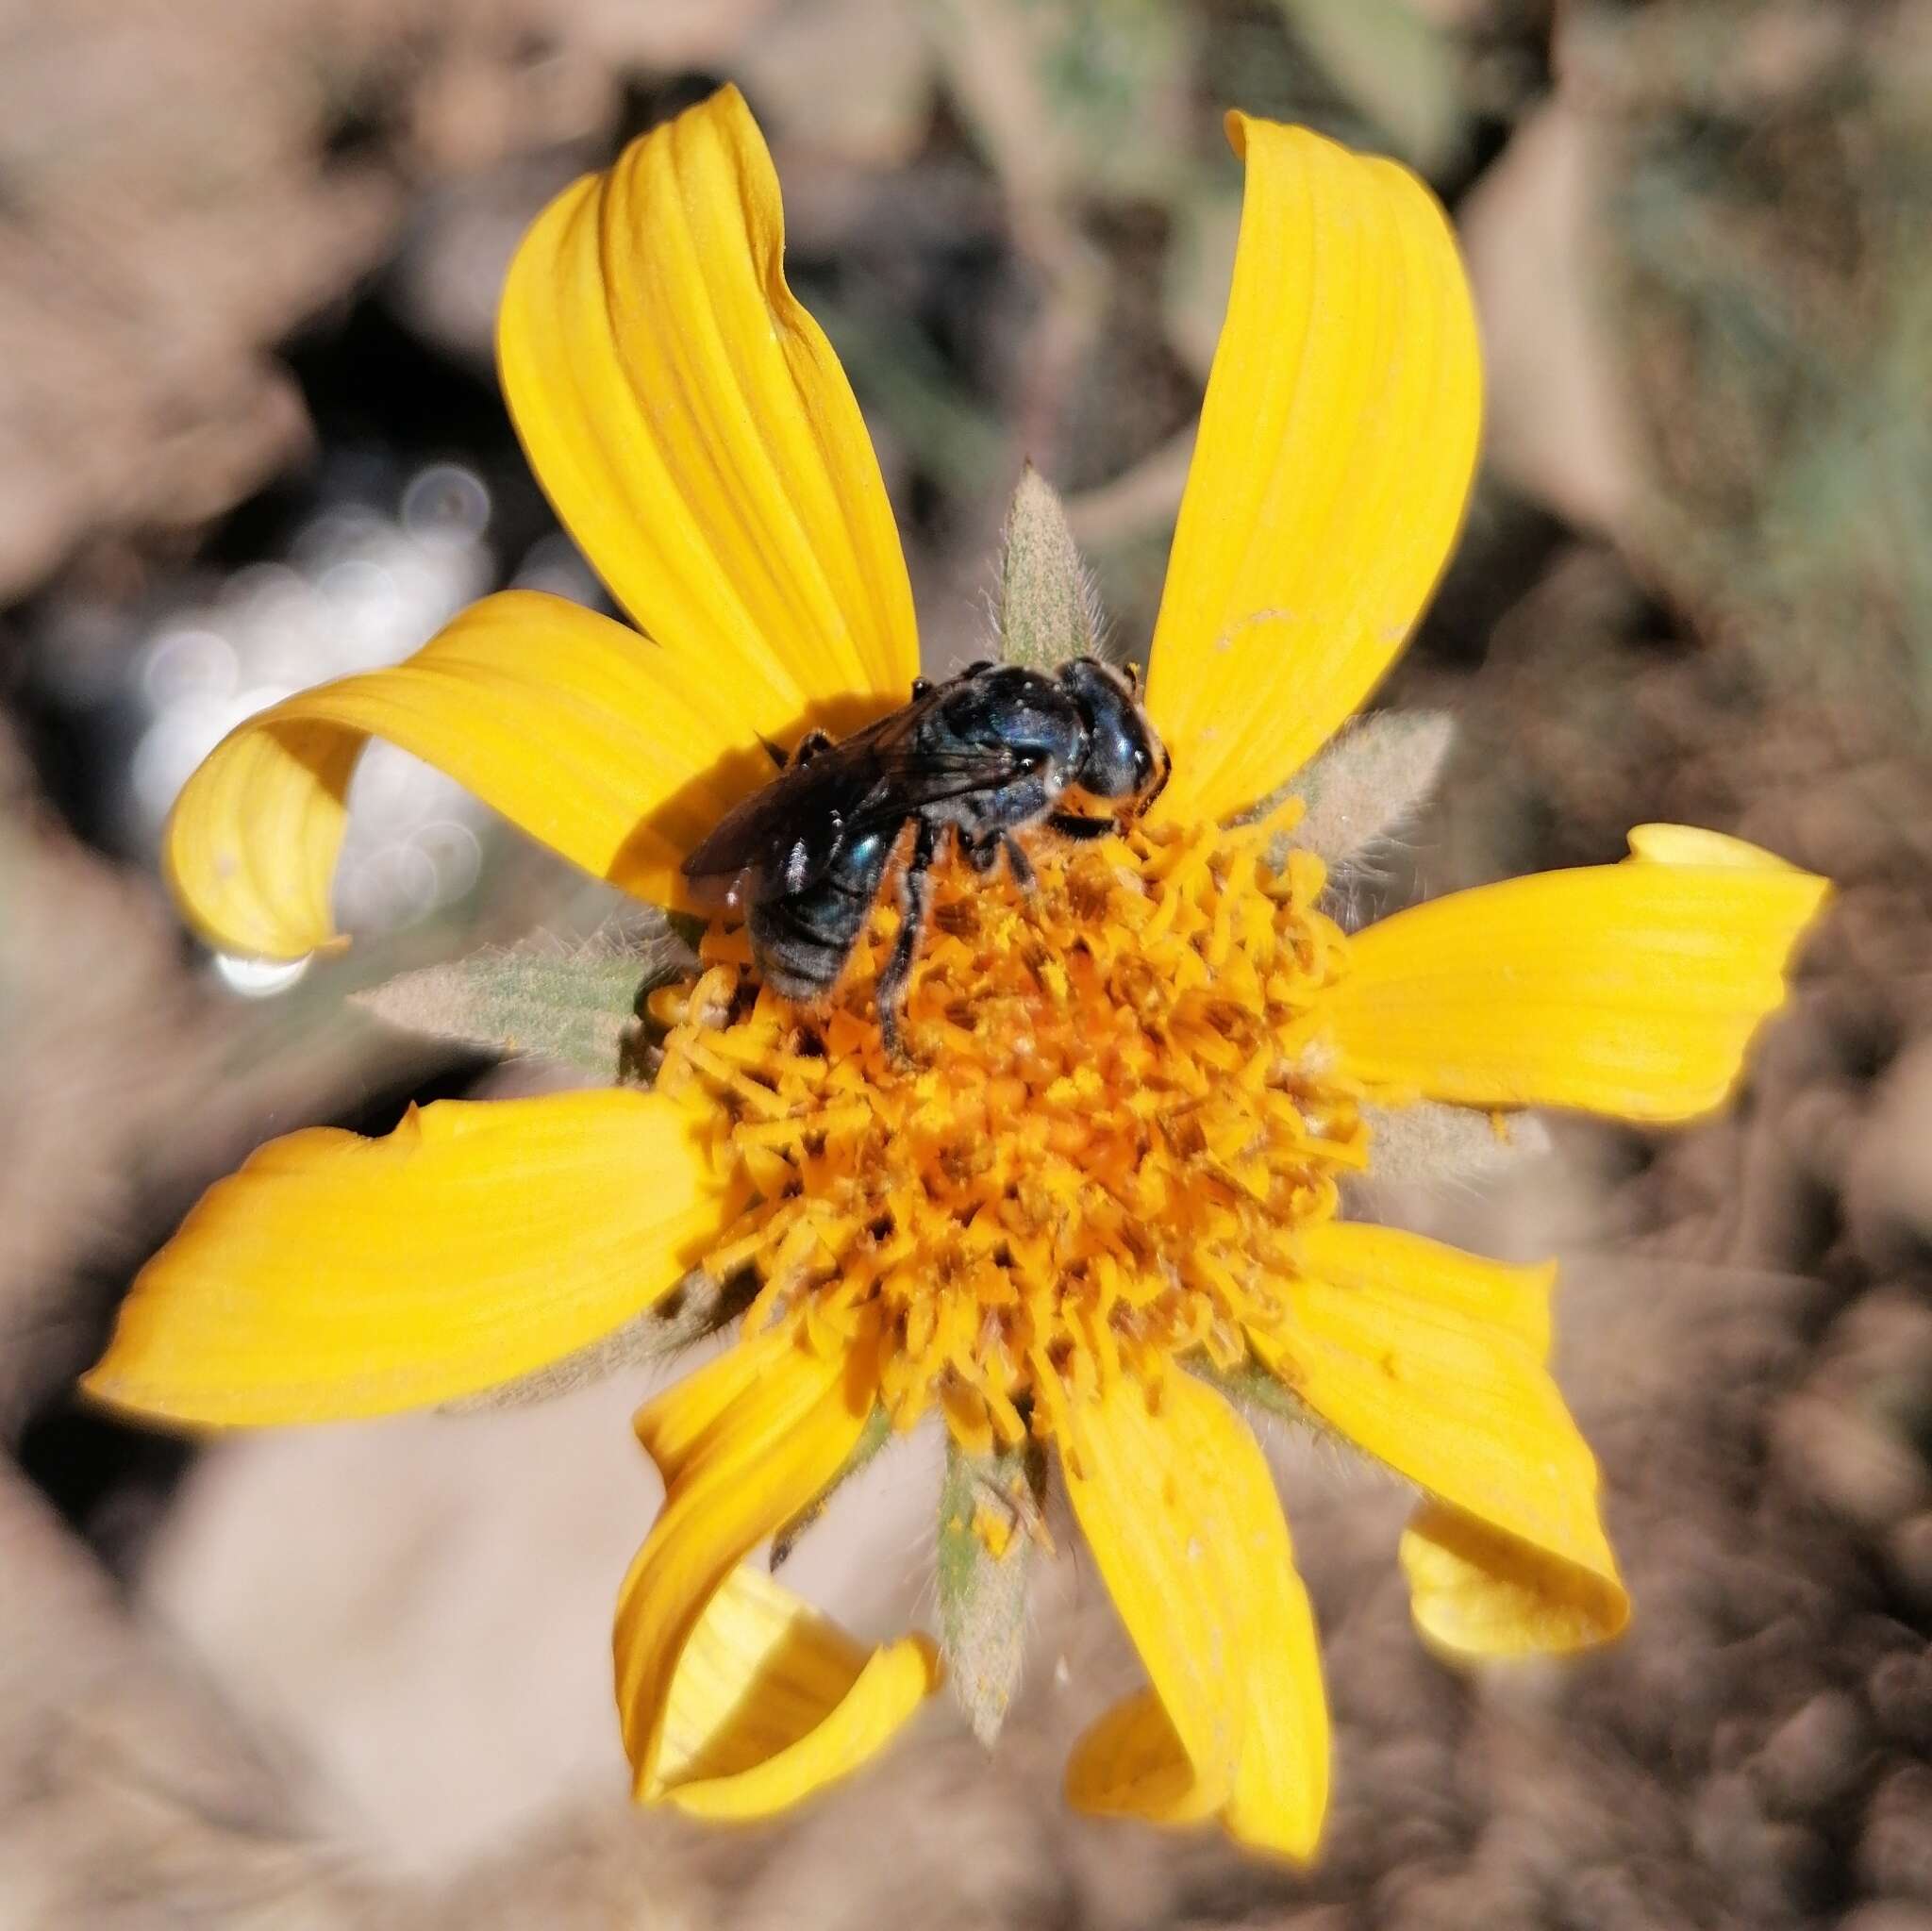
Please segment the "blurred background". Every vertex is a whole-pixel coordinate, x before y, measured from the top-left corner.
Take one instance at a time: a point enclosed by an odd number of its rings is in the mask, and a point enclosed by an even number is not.
[[[1382,1927],[1932,1927],[1932,3],[1910,0],[8,0],[0,35],[0,1924]],[[129,1277],[201,1189],[268,1135],[323,1120],[382,1132],[410,1098],[529,1090],[558,1075],[408,1040],[346,1003],[406,968],[532,932],[593,932],[615,907],[427,771],[375,750],[360,774],[341,891],[356,947],[302,974],[210,958],[185,938],[155,879],[157,831],[181,778],[233,722],[296,687],[405,656],[465,600],[512,581],[600,597],[522,465],[491,372],[495,291],[520,229],[561,184],[724,78],[747,92],[785,183],[791,279],[844,357],[903,523],[930,666],[982,642],[999,517],[1025,456],[1063,491],[1123,642],[1145,648],[1241,205],[1223,108],[1296,119],[1409,160],[1453,208],[1476,282],[1491,367],[1489,457],[1458,560],[1385,702],[1451,710],[1461,727],[1441,797],[1353,888],[1361,903],[1621,854],[1627,824],[1673,817],[1740,832],[1840,882],[1794,997],[1724,1118],[1671,1135],[1557,1120],[1547,1151],[1480,1186],[1392,1203],[1414,1224],[1506,1256],[1561,1256],[1560,1374],[1606,1468],[1607,1517],[1639,1606],[1630,1636],[1583,1662],[1457,1678],[1414,1644],[1392,1554],[1405,1498],[1330,1456],[1274,1443],[1323,1628],[1337,1721],[1337,1793],[1324,1861],[1304,1875],[1245,1864],[1216,1841],[1082,1825],[1057,1802],[1066,1742],[1132,1670],[1091,1570],[1063,1559],[1037,1606],[1025,1694],[991,1762],[941,1706],[878,1772],[773,1831],[709,1835],[630,1811],[608,1689],[609,1609],[658,1492],[625,1424],[646,1384],[625,1376],[543,1407],[189,1446],[110,1425],[71,1400]],[[912,1444],[874,1463],[793,1557],[792,1579],[869,1633],[929,1607],[933,1453]]]

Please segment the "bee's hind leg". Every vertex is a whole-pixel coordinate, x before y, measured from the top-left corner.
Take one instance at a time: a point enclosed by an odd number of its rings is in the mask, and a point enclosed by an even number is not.
[[[997,860],[1001,848],[1001,836],[997,831],[969,837],[962,829],[957,833],[957,845],[959,853],[976,874],[983,876],[991,874]]]
[[[940,829],[923,819],[918,824],[912,849],[899,880],[898,891],[903,918],[891,956],[877,977],[874,995],[882,1040],[891,1057],[903,1065],[908,1058],[899,1025],[908,980],[925,927],[929,900],[929,871],[939,853]]]
[[[973,838],[960,837],[958,848],[974,873],[984,877],[991,874],[1000,857],[1004,853],[1011,878],[1023,891],[1031,891],[1036,882],[1035,871],[1025,852],[1011,834],[993,830]]]

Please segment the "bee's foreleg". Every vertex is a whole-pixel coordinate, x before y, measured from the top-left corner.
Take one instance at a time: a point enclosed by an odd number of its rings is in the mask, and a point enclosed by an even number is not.
[[[908,980],[924,930],[929,899],[929,871],[938,855],[941,828],[922,818],[918,822],[912,849],[899,879],[898,891],[903,918],[891,956],[878,976],[874,996],[883,1042],[892,1059],[903,1060],[906,1057],[898,1024]]]
[[[1031,892],[1036,883],[1035,870],[1025,852],[1011,834],[1007,834],[1001,841],[1007,859],[1009,874],[1013,881],[1022,891]]]

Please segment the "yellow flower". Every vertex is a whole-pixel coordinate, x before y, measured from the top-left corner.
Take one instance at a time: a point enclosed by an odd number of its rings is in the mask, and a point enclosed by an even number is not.
[[[1627,1608],[1597,1512],[1595,1466],[1546,1371],[1551,1269],[1505,1266],[1338,1215],[1338,1179],[1374,1159],[1363,1105],[1559,1106],[1669,1122],[1720,1103],[1824,884],[1729,838],[1667,825],[1634,832],[1629,859],[1453,894],[1348,937],[1323,912],[1321,861],[1279,843],[1298,807],[1254,815],[1338,728],[1398,653],[1453,543],[1477,447],[1480,368],[1467,290],[1442,212],[1410,175],[1299,130],[1234,116],[1249,186],[1234,280],[1153,644],[1146,702],[1174,758],[1170,791],[1132,835],[1041,858],[1035,894],[941,873],[932,929],[908,996],[908,1069],[884,1056],[867,997],[896,916],[883,908],[829,1007],[802,1013],[756,985],[740,933],[712,927],[697,981],[654,995],[665,1052],[655,1088],[425,1107],[381,1141],[317,1129],[274,1142],[209,1193],[137,1282],[90,1391],[128,1411],[210,1427],[371,1415],[472,1395],[596,1345],[662,1303],[695,1267],[757,1287],[738,1342],[637,1417],[668,1496],[621,1592],[617,1690],[639,1797],[721,1817],[770,1813],[860,1764],[907,1720],[939,1677],[934,1647],[918,1635],[866,1652],[744,1559],[837,1479],[879,1415],[900,1429],[936,1409],[960,1453],[1046,1447],[1149,1679],[1076,1745],[1067,1789],[1080,1807],[1173,1823],[1216,1819],[1247,1845],[1305,1856],[1322,1826],[1329,1754],[1314,1630],[1266,1461],[1225,1391],[1258,1373],[1424,1494],[1401,1548],[1423,1635],[1466,1656],[1568,1649],[1613,1635]],[[403,665],[304,692],[243,724],[192,778],[170,827],[167,865],[187,915],[220,946],[286,959],[325,943],[345,785],[365,739],[379,734],[442,767],[555,849],[653,903],[688,909],[679,861],[769,771],[759,741],[849,730],[904,702],[918,663],[907,574],[860,416],[825,340],[782,281],[782,215],[771,162],[741,100],[727,89],[566,191],[539,220],[511,268],[501,319],[501,373],[520,434],[548,495],[642,633],[531,592],[484,599]],[[970,1511],[993,1556],[1020,1538],[991,1502]]]

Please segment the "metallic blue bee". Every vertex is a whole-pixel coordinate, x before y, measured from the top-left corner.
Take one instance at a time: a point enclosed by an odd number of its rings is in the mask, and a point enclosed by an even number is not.
[[[1084,657],[1047,672],[979,661],[942,684],[916,680],[909,704],[842,741],[811,733],[771,783],[732,810],[683,864],[700,898],[743,909],[753,955],[766,982],[787,997],[809,1002],[831,990],[851,955],[908,824],[913,833],[897,885],[905,919],[874,995],[888,1050],[899,1057],[898,1014],[926,920],[929,873],[949,827],[959,854],[980,874],[990,874],[1003,853],[1014,881],[1030,887],[1034,872],[1017,835],[1037,828],[1072,840],[1094,840],[1114,829],[1120,811],[1144,811],[1167,781],[1172,762],[1147,717],[1132,675]],[[1070,791],[1115,810],[1091,817],[1071,807]]]

